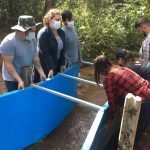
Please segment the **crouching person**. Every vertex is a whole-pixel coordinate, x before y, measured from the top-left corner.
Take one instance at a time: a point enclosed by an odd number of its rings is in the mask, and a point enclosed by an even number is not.
[[[109,59],[105,55],[101,55],[96,58],[94,63],[95,71],[94,76],[95,74],[95,79],[97,84],[100,84],[100,79],[103,79],[103,85],[106,92],[109,104],[109,120],[110,126],[115,118],[119,122],[113,126],[114,133],[117,135],[115,140],[118,140],[120,125],[122,113],[125,97],[128,93],[132,93],[136,96],[140,96],[141,97],[143,102],[140,114],[139,120],[136,137],[135,142],[139,142],[140,139],[142,134],[145,130],[149,123],[150,119],[150,114],[149,116],[150,108],[150,83],[137,74],[131,70],[125,67],[117,66],[119,65],[114,66]]]

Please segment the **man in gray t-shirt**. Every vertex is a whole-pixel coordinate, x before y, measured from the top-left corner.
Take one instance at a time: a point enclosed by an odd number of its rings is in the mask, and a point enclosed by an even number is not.
[[[66,64],[67,66],[71,66],[76,63],[81,63],[82,61],[82,57],[80,49],[79,41],[77,35],[74,25],[74,22],[72,12],[68,10],[65,10],[62,14],[62,19],[64,23],[64,27],[62,29],[65,33],[65,58]]]
[[[23,75],[27,73],[31,80],[31,78],[32,62],[38,71],[42,81],[46,78],[42,68],[41,67],[37,52],[37,48],[35,36],[36,25],[39,25],[37,24],[36,24],[33,17],[24,15],[25,16],[20,16],[18,20],[18,25],[17,25],[11,28],[16,31],[12,33],[8,35],[7,35],[1,43],[0,48],[0,53],[2,57],[3,61],[2,72],[3,78],[5,82],[8,91],[11,91],[24,88],[26,82],[22,75],[23,74]],[[22,72],[23,68],[24,70],[22,74]]]

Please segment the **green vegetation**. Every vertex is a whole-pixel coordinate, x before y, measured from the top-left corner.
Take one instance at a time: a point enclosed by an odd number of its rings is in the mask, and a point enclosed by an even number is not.
[[[27,1],[21,0],[6,0],[0,2],[0,27],[8,30],[12,25],[16,24],[18,16],[24,14],[24,13],[32,15],[36,18],[37,21],[42,21],[42,17],[49,8],[55,7],[61,9],[61,10],[68,9],[72,10],[75,17],[76,23],[76,27],[78,28],[79,36],[81,43],[81,47],[84,59],[93,59],[97,55],[102,53],[106,53],[113,58],[115,53],[116,49],[121,48],[120,47],[132,50],[138,52],[141,44],[141,37],[137,33],[134,27],[134,23],[139,16],[146,15],[150,14],[150,0],[75,0],[77,1],[71,0],[25,0]]]

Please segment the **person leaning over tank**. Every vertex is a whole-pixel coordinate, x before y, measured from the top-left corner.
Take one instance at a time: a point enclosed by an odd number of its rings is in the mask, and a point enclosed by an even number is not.
[[[146,80],[145,80],[140,76],[131,70],[125,67],[122,67],[118,65],[113,65],[109,58],[104,55],[99,55],[101,56],[96,57],[94,64],[95,71],[94,72],[95,80],[98,85],[100,84],[101,77],[103,80],[103,85],[106,92],[107,97],[109,105],[109,114],[108,119],[108,121],[111,125],[113,121],[117,119],[117,123],[113,126],[114,134],[116,134],[116,140],[118,140],[119,131],[120,127],[121,117],[125,99],[125,97],[128,93],[132,93],[136,96],[140,96],[142,100],[142,104],[139,119],[136,137],[134,142],[138,143],[143,133],[148,126],[150,122],[150,114],[149,116],[150,108],[150,83]]]
[[[135,59],[134,53],[128,50],[124,49],[119,49],[116,53],[116,60],[117,60],[119,65],[123,67],[126,67],[137,73],[139,75],[146,80],[148,80],[150,83],[150,62],[146,62],[144,63]]]
[[[40,59],[42,67],[46,75],[46,77],[50,78],[52,77],[59,72],[64,70],[65,68],[65,46],[64,48],[65,42],[65,36],[64,32],[61,28],[61,21],[62,19],[60,10],[56,9],[50,9],[45,15],[43,19],[43,23],[44,27],[38,32],[37,38],[39,54]],[[39,76],[36,70],[35,69],[34,83],[39,82]]]
[[[5,37],[1,43],[0,48],[0,53],[3,61],[2,70],[2,74],[6,87],[8,91],[11,91],[24,88],[24,87],[29,85],[31,83],[32,65],[34,65],[38,71],[40,75],[40,77],[41,81],[46,79],[46,77],[41,66],[37,51],[37,46],[35,36],[36,26],[40,24],[41,23],[36,24],[34,19],[33,16],[23,15],[18,18],[18,23],[17,25],[12,27],[11,29],[16,31],[12,33],[11,33]]]
[[[71,11],[67,10],[66,10],[62,12],[62,20],[64,24],[64,28],[63,26],[62,29],[65,33],[65,58],[66,64],[67,66],[71,66],[76,63],[81,63],[82,61],[82,57],[80,49],[80,46],[77,34],[76,29],[74,25],[74,19]]]

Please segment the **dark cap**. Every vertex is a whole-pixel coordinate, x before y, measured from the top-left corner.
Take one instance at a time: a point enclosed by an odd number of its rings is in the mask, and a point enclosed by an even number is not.
[[[118,60],[120,58],[125,59],[126,55],[127,57],[128,51],[129,50],[123,49],[119,49],[116,53],[116,59]]]

